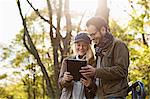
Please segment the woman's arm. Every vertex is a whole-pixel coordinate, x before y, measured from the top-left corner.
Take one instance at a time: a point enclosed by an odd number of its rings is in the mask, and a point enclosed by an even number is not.
[[[64,59],[62,63],[62,65],[60,71],[58,82],[61,88],[70,86],[72,83],[72,81],[73,77],[69,74],[71,73],[67,72],[67,65],[66,67],[67,63],[66,65],[66,59]]]

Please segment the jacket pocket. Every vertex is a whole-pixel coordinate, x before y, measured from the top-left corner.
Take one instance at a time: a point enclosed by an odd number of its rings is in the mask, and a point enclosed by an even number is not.
[[[63,88],[62,91],[60,99],[70,99],[71,95],[71,91],[65,88]]]
[[[108,94],[116,92],[117,89],[118,91],[118,87],[119,87],[117,83],[118,82],[115,82],[110,80],[108,81],[102,81],[103,85],[103,90],[104,94]]]
[[[113,80],[114,81],[110,80],[106,81],[108,80],[102,81],[103,85],[103,91],[105,95],[114,94],[118,94],[116,93],[121,94],[126,94],[121,92],[125,92],[128,90],[124,89],[125,88],[129,85],[127,85],[127,82],[126,82],[122,79],[123,80],[116,80],[115,81]],[[124,90],[125,91],[123,91],[123,90]]]
[[[104,56],[102,60],[102,66],[108,67],[112,66],[112,57],[110,56]]]

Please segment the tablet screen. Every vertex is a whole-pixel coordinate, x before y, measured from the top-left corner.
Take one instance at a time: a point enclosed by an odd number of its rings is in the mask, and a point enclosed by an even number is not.
[[[79,71],[80,70],[82,66],[87,66],[87,61],[85,60],[69,59],[67,61],[67,71],[70,72],[73,77],[73,78],[75,81],[79,81],[81,79],[79,78],[84,78]]]

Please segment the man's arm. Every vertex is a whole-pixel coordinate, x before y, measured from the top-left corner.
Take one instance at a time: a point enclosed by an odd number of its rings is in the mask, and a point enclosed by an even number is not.
[[[117,45],[114,50],[114,55],[115,53],[114,60],[114,66],[107,67],[107,66],[102,67],[98,68],[93,68],[93,67],[89,65],[85,67],[84,66],[80,72],[84,75],[91,76],[99,77],[97,78],[112,80],[117,79],[126,78],[128,74],[129,58],[129,53],[127,47],[124,43],[121,43]]]

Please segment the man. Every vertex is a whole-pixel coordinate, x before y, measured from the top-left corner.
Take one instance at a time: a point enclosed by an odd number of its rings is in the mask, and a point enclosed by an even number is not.
[[[97,91],[96,99],[125,99],[126,95],[127,95],[128,85],[127,79],[129,62],[129,54],[127,46],[121,41],[115,38],[110,32],[107,24],[104,19],[103,19],[100,17],[94,17],[88,20],[86,25],[87,27],[87,31],[88,31],[92,41],[95,43],[94,48],[95,46],[96,60],[96,68],[95,68],[90,65],[85,66],[87,67],[82,67],[82,70],[79,71],[84,75],[88,76],[92,76],[96,78],[96,83],[98,88]]]

